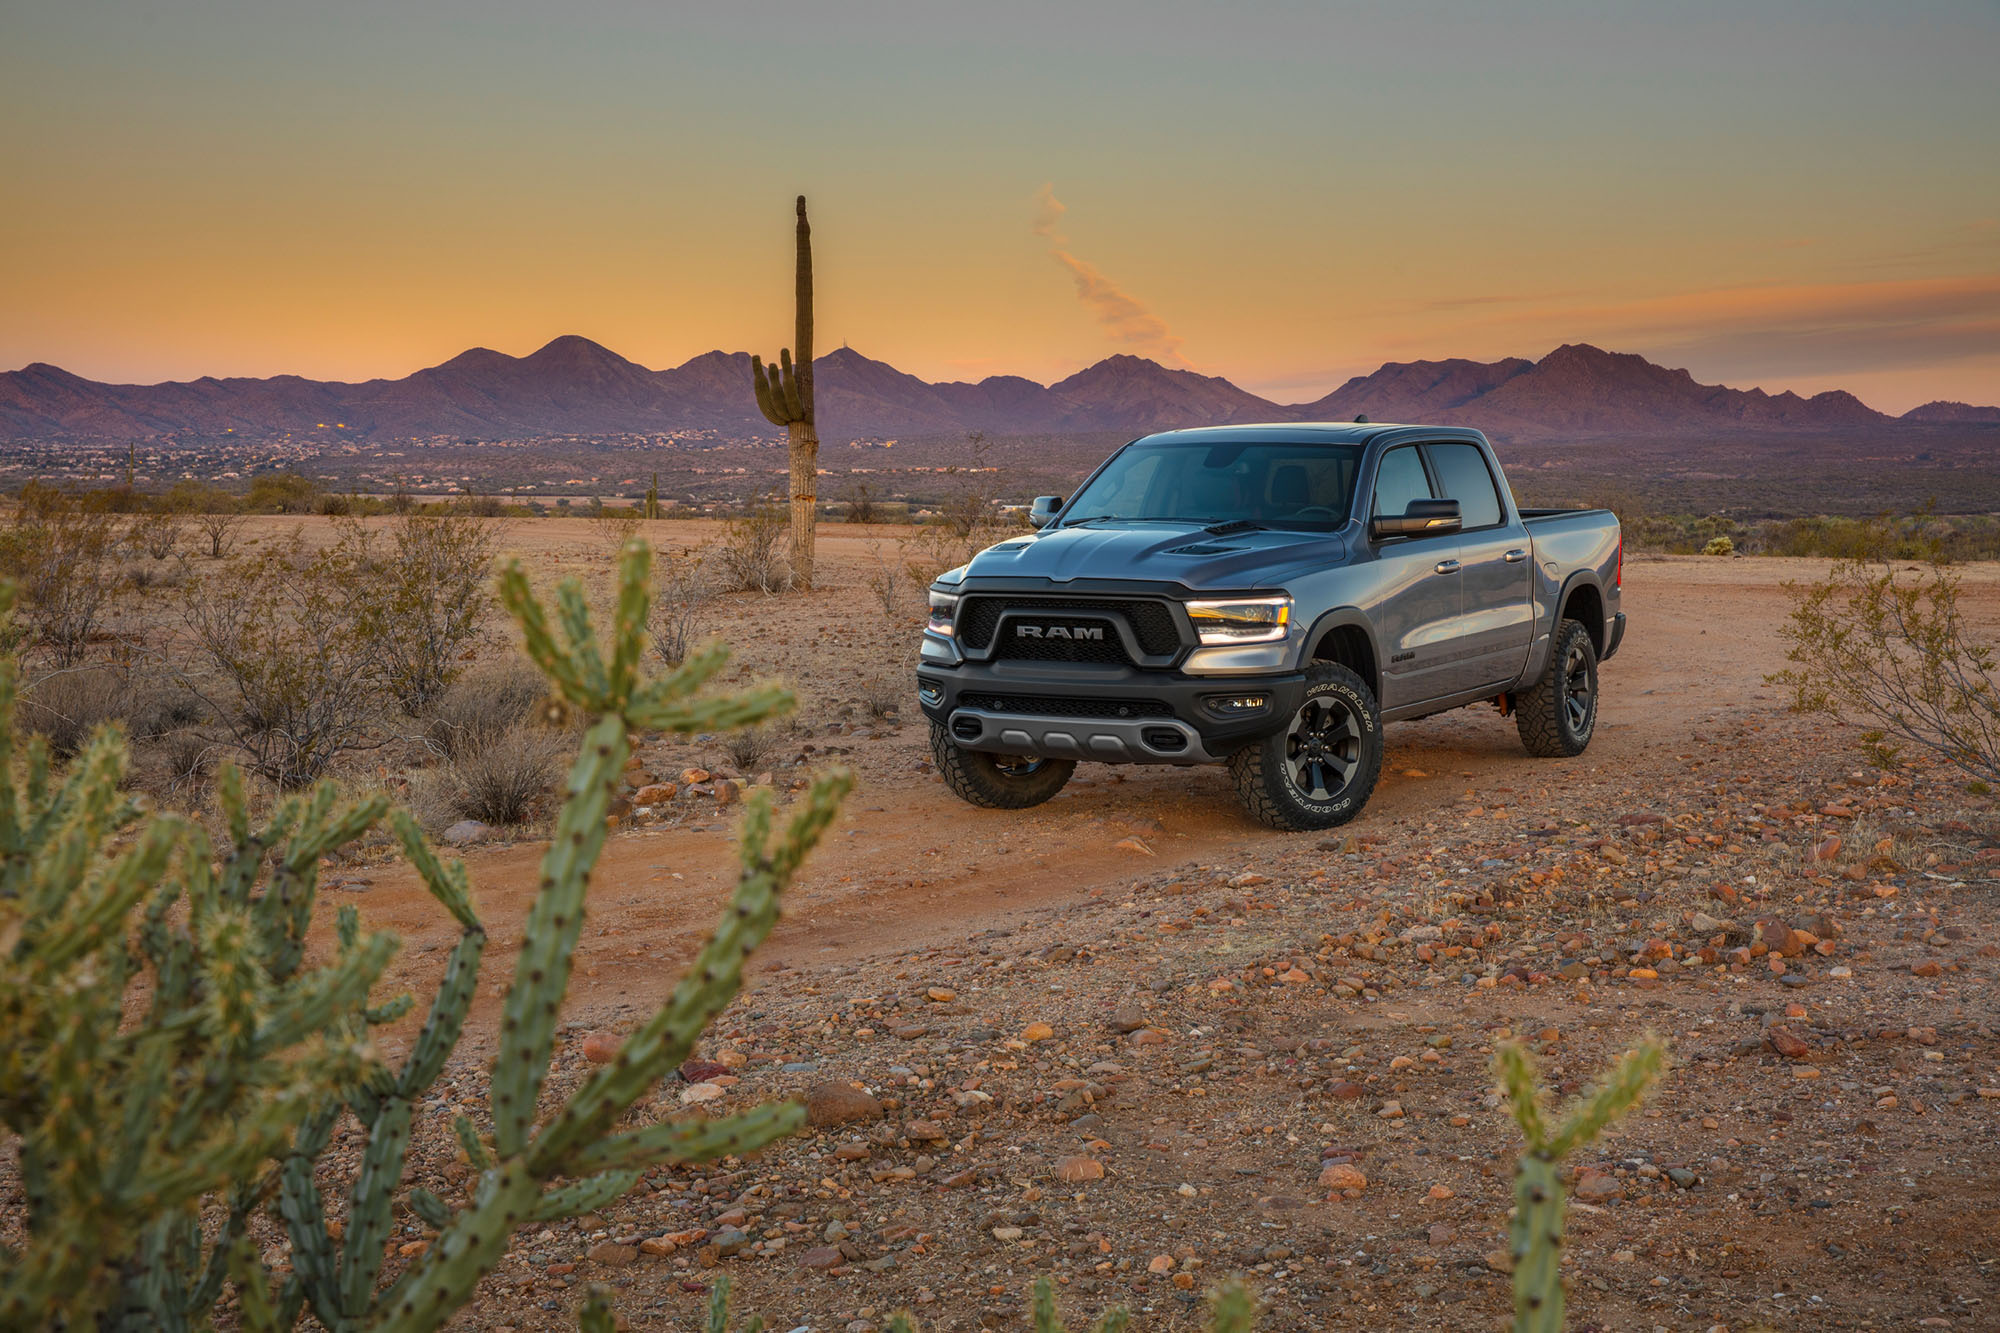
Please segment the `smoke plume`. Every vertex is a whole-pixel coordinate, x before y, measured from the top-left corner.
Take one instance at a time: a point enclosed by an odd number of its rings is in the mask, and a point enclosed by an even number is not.
[[[1117,343],[1171,365],[1185,367],[1190,364],[1180,351],[1183,340],[1169,329],[1162,319],[1090,263],[1075,256],[1059,226],[1068,208],[1054,195],[1052,184],[1044,184],[1037,193],[1033,231],[1049,243],[1050,254],[1071,275],[1078,297]]]

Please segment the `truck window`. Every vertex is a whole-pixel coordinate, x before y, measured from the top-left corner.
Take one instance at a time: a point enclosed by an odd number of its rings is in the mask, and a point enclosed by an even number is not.
[[[1426,446],[1443,492],[1442,497],[1460,501],[1462,528],[1468,530],[1499,525],[1504,511],[1482,452],[1477,446],[1467,443],[1441,443]]]
[[[1411,501],[1434,498],[1417,449],[1413,445],[1391,449],[1382,456],[1376,475],[1374,515],[1379,516],[1399,516],[1405,513]]]

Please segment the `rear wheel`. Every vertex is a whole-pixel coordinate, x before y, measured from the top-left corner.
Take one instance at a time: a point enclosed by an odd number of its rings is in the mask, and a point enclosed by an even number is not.
[[[1517,729],[1527,753],[1539,757],[1573,757],[1583,752],[1593,737],[1598,705],[1598,675],[1596,650],[1583,623],[1566,619],[1559,624],[1547,668],[1534,685],[1518,694],[1515,703]]]
[[[1308,669],[1306,696],[1284,731],[1248,746],[1231,756],[1229,767],[1246,810],[1260,822],[1277,829],[1300,831],[1330,828],[1347,822],[1362,810],[1378,778],[1382,759],[1381,725],[1376,700],[1366,683],[1350,669],[1336,664],[1318,663]]]
[[[1076,761],[988,753],[960,748],[945,726],[933,720],[930,724],[931,749],[940,774],[953,793],[970,804],[984,808],[1023,809],[1047,802],[1065,786],[1074,771]]]

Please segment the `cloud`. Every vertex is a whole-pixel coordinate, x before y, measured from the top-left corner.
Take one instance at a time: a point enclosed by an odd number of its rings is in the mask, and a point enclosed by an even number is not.
[[[1060,225],[1068,208],[1054,195],[1052,184],[1044,184],[1037,193],[1035,214],[1032,226],[1034,233],[1048,241],[1051,256],[1071,275],[1079,299],[1095,316],[1102,327],[1123,347],[1183,368],[1190,364],[1180,350],[1184,343],[1157,314],[1090,263],[1073,255]]]

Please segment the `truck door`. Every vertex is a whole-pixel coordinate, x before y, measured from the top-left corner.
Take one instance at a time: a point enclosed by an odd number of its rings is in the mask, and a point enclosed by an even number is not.
[[[1524,669],[1533,632],[1531,540],[1512,506],[1504,502],[1484,451],[1471,442],[1433,442],[1424,446],[1439,496],[1460,501],[1462,526],[1456,538],[1461,593],[1459,619],[1454,641],[1447,650],[1452,663],[1442,674],[1451,681],[1448,693],[1514,685]]]
[[[1460,605],[1458,536],[1448,535],[1390,539],[1374,543],[1376,566],[1370,615],[1378,634],[1382,683],[1381,707],[1386,710],[1451,694],[1448,653],[1456,631]],[[1436,498],[1417,445],[1403,445],[1385,450],[1377,466],[1370,515],[1402,515],[1411,500]]]

